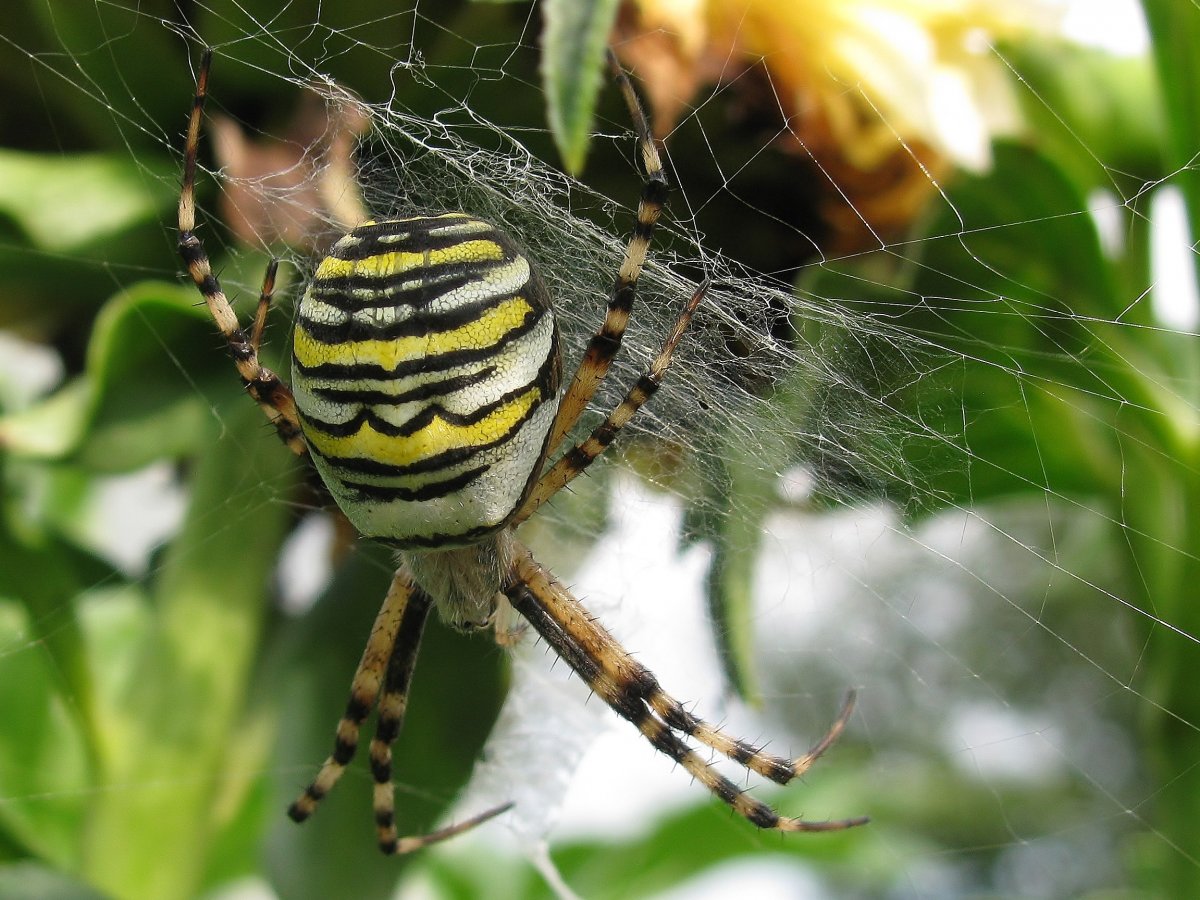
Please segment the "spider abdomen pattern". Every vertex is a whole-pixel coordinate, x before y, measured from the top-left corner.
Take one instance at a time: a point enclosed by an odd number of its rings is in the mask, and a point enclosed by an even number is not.
[[[293,342],[293,387],[304,437],[323,480],[348,518],[362,533],[401,548],[444,548],[475,542],[502,528],[520,505],[541,468],[550,427],[557,410],[560,362],[556,325],[548,293],[527,259],[504,233],[486,221],[458,213],[364,223],[336,242],[318,266],[298,309]]]

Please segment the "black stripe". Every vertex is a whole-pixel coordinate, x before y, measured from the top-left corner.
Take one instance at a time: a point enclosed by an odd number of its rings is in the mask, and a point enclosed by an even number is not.
[[[475,455],[492,449],[510,440],[513,436],[555,392],[557,371],[555,354],[551,354],[544,363],[534,381],[516,390],[520,392],[535,387],[540,391],[540,399],[504,434],[485,444],[468,447],[458,447],[447,450],[419,462],[398,466],[383,463],[369,458],[332,456],[322,453],[314,446],[310,446],[310,451],[324,460],[331,466],[346,472],[382,477],[402,477],[426,473],[459,464]],[[306,425],[312,422],[302,411],[300,416]]]
[[[595,691],[613,711],[640,729],[648,719],[659,726],[660,741],[668,745],[673,741],[686,753],[688,748],[661,722],[654,718],[641,697],[626,685],[616,684],[614,690],[615,696],[606,696],[601,688],[603,672],[599,663],[580,645],[544,607],[529,587],[522,583],[503,589],[515,608],[525,617],[561,658]],[[665,753],[674,756],[668,748],[659,746],[659,742],[647,735],[652,744]]]
[[[632,309],[636,293],[636,281],[618,278],[610,295],[609,308],[622,311],[629,315]]]
[[[656,691],[668,705],[667,713],[662,716],[664,722],[673,729],[692,735],[702,722],[697,717],[687,711],[679,704],[660,691]]]
[[[739,740],[734,740],[732,748],[729,757],[740,764],[748,767],[748,763],[758,754],[758,749]],[[687,733],[692,734],[691,729]]]
[[[743,791],[727,779],[719,775],[715,782],[710,788],[713,793],[722,800],[731,806],[735,804],[738,798],[742,795]]]
[[[440,498],[459,491],[473,482],[489,470],[490,466],[485,465],[468,470],[450,479],[428,483],[419,488],[414,489],[366,484],[342,480],[342,484],[355,495],[354,499],[362,501],[373,500],[387,502],[421,502]]]
[[[357,724],[361,724],[370,715],[370,706],[364,703],[352,694],[348,700],[343,717]]]
[[[591,437],[602,449],[608,447],[613,441],[620,430],[620,427],[611,422],[607,421],[598,426]]]
[[[401,620],[392,648],[384,681],[381,699],[396,695],[406,698],[418,653],[422,633],[431,604],[431,599],[417,587],[410,596],[401,614]],[[373,777],[377,783],[389,782],[391,773],[389,745],[395,741],[403,722],[403,709],[399,716],[386,716],[381,713],[376,726],[375,740],[370,747],[370,760]],[[384,758],[377,758],[377,750]]]
[[[379,307],[408,305],[418,309],[426,307],[447,293],[477,281],[486,270],[478,266],[473,269],[465,264],[457,263],[411,271],[403,275],[381,276],[352,275],[324,278],[310,282],[309,293],[312,299],[347,312]],[[371,292],[371,297],[353,296],[349,293],[354,290]],[[406,288],[401,285],[419,282]]]
[[[656,220],[660,211],[656,209],[650,214],[654,217],[644,221],[640,214],[642,210],[639,210],[639,216],[635,223],[634,232],[634,240],[649,243],[652,237],[657,224]]]
[[[620,349],[621,343],[621,338],[611,336],[602,332],[595,335],[590,339],[585,352],[585,360],[593,365],[610,363]]]
[[[526,584],[519,582],[504,588],[504,592],[514,607],[535,629],[553,649],[557,655],[571,667],[589,686],[594,688],[600,676],[599,664],[587,655],[560,627]]]
[[[661,207],[665,205],[669,194],[669,186],[661,169],[649,174],[648,179],[643,186],[642,195],[642,201]]]
[[[409,390],[394,394],[381,391],[329,388],[309,388],[310,393],[334,404],[360,404],[373,406],[402,404],[450,394],[485,381],[497,372],[496,366],[485,366],[477,371],[423,384]]]
[[[474,321],[505,303],[522,296],[525,288],[524,283],[509,293],[479,298],[446,311],[416,315],[383,326],[353,318],[349,318],[337,324],[316,321],[301,315],[299,323],[309,335],[319,342],[331,345],[367,340],[388,340],[427,335],[454,329]]]
[[[440,403],[430,403],[401,425],[395,425],[381,418],[369,407],[361,408],[354,417],[343,423],[329,423],[309,416],[305,416],[305,423],[315,429],[335,437],[344,437],[354,434],[365,424],[370,424],[375,431],[387,437],[409,437],[430,424],[435,417],[440,417],[449,424],[459,426],[473,425],[505,404],[538,386],[545,374],[539,373],[534,379],[505,393],[494,401],[482,405],[467,413],[456,413],[445,409]],[[545,399],[544,393],[534,403],[530,410],[520,421],[525,421],[529,416]]]
[[[218,280],[215,275],[210,272],[205,274],[197,286],[201,294],[206,297],[213,297],[223,293]]]
[[[450,547],[475,543],[482,538],[503,528],[504,520],[493,525],[477,526],[461,532],[444,532],[431,535],[410,536],[404,539],[398,539],[385,534],[379,535],[364,535],[388,546],[399,549],[445,549]]]
[[[330,456],[322,453],[314,446],[310,448],[312,452],[327,462],[330,466],[343,472],[378,477],[405,477],[433,472],[463,463],[476,455],[493,449],[507,442],[528,420],[542,403],[536,403],[527,414],[502,436],[484,444],[452,448],[417,462],[401,466],[392,465],[365,458]],[[339,480],[352,486],[358,486],[353,482],[347,482],[339,476]]]
[[[486,280],[492,272],[513,263],[513,257],[499,260],[456,261],[426,266],[405,272],[383,275],[352,274],[318,278],[310,283],[311,298],[346,311],[389,306],[409,305],[418,309],[426,307],[448,292],[472,283]]]
[[[583,451],[579,445],[573,445],[563,456],[569,460],[567,464],[570,470],[576,474],[580,473],[588,467],[595,457]]]
[[[644,715],[634,722],[642,733],[655,749],[667,756],[677,763],[682,763],[692,750],[663,723],[646,711]],[[652,734],[644,730],[646,721],[654,724]],[[736,789],[732,783],[728,783],[730,787]]]
[[[339,737],[335,739],[335,747],[332,756],[333,760],[339,765],[343,767],[347,766],[355,756],[357,748],[357,741],[353,742],[346,741]]]
[[[466,217],[462,218],[423,218],[384,221],[357,227],[348,236],[357,240],[343,245],[339,242],[330,249],[329,257],[345,260],[361,260],[390,251],[417,252],[446,249],[468,241],[488,240],[505,245],[504,235],[499,229],[481,219]],[[488,227],[467,233],[431,233],[442,229],[481,223]],[[403,236],[403,241],[394,239]]]
[[[756,801],[750,813],[745,816],[751,823],[762,829],[773,829],[779,826],[780,817],[774,810],[762,803]]]
[[[504,347],[529,333],[538,325],[547,310],[535,308],[531,309],[522,322],[503,335],[499,341],[486,347],[466,349],[421,357],[403,362],[393,369],[388,369],[372,364],[345,364],[323,363],[311,368],[297,360],[293,351],[293,368],[305,376],[333,378],[346,380],[385,379],[389,380],[432,370],[449,369],[488,358],[501,351]]]
[[[189,269],[194,264],[205,258],[204,250],[194,232],[186,231],[180,233],[178,241],[178,251],[185,264]]]

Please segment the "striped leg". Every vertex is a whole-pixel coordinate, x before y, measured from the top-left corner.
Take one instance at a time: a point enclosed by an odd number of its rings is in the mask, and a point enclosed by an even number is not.
[[[518,562],[518,576],[539,583],[544,580],[554,600],[549,612],[571,641],[585,650],[619,691],[623,691],[646,703],[670,728],[695,738],[703,744],[759,774],[779,784],[786,784],[807,771],[840,736],[853,710],[855,694],[850,692],[837,718],[818,743],[807,754],[794,760],[767,754],[762,749],[731,737],[695,716],[662,689],[653,673],[630,656],[610,634],[593,621],[579,602],[533,559],[526,549]]]
[[[262,336],[265,328],[272,300],[279,261],[273,257],[269,262],[264,278],[249,339],[252,350],[257,354],[260,348]]]
[[[815,763],[838,739],[844,731],[854,708],[856,695],[853,690],[849,691],[840,711],[833,723],[815,746],[802,756],[795,759],[773,756],[749,743],[731,738],[720,730],[698,718],[683,708],[681,704],[663,691],[652,674],[647,671],[652,685],[645,700],[659,717],[672,728],[696,739],[703,744],[776,783],[783,785],[806,773]]]
[[[374,780],[374,809],[380,848],[386,854],[407,853],[462,833],[509,809],[511,804],[498,807],[460,823],[419,836],[398,837],[395,828],[393,786],[391,780],[391,745],[399,735],[406,709],[408,692],[424,626],[432,603],[428,596],[415,588],[406,570],[399,570],[394,577],[353,680],[345,713],[338,726],[333,752],[314,780],[288,809],[288,815],[296,822],[304,822],[338,781],[356,753],[361,727],[378,699],[380,712],[376,732],[370,747],[371,768]]]
[[[523,549],[519,549],[512,584],[506,591],[512,603],[554,649],[614,711],[636,726],[655,748],[674,760],[735,811],[759,827],[785,831],[833,831],[864,824],[866,817],[815,822],[780,816],[767,805],[751,797],[701,759],[674,731],[678,730],[692,736],[748,768],[783,784],[805,771],[840,734],[850,709],[848,704],[836,724],[811,753],[795,761],[768,756],[759,749],[729,737],[686,712],[678,702],[664,693],[651,673],[628,655],[605,629],[593,620],[584,607]]]
[[[338,724],[333,752],[325,762],[314,780],[288,809],[288,816],[297,822],[302,822],[312,815],[317,805],[338,781],[357,751],[360,729],[379,697],[402,623],[406,619],[414,589],[410,576],[403,569],[394,576],[383,604],[376,618],[365,649],[352,681],[350,695],[344,715]],[[423,608],[419,614],[422,625],[426,614]]]
[[[636,295],[636,285],[644,264],[652,235],[666,201],[667,183],[660,158],[643,111],[628,77],[610,54],[615,77],[635,125],[645,178],[639,202],[636,225],[611,292],[605,319],[600,329],[589,342],[585,355],[560,405],[547,446],[553,451],[573,427],[606,376],[612,361],[619,349]]]
[[[261,327],[256,321],[253,339],[244,332],[215,275],[203,246],[196,232],[195,180],[200,132],[212,52],[206,49],[201,60],[186,139],[183,178],[178,211],[178,249],[190,276],[202,296],[226,343],[247,391],[260,406],[286,445],[297,455],[305,455],[307,449],[300,432],[299,421],[292,392],[275,373],[263,366],[258,357],[258,341],[261,336]],[[259,317],[265,317],[274,276],[273,266],[268,272],[259,306]]]
[[[431,605],[430,599],[422,592],[418,592],[407,610],[387,666],[386,677],[379,705],[379,712],[375,735],[371,742],[369,751],[371,772],[374,780],[374,813],[380,849],[385,853],[395,853],[397,840],[391,764],[392,760],[391,745],[395,742],[402,727],[407,705],[407,697],[423,631]]]
[[[695,311],[706,295],[710,282],[705,280],[697,289],[679,315],[672,330],[649,368],[612,413],[592,433],[584,442],[573,447],[560,457],[555,464],[540,477],[534,489],[510,523],[513,528],[525,521],[543,504],[585,470],[612,442],[618,433],[658,389],[670,364],[674,352]]]
[[[391,747],[400,733],[406,711],[408,693],[424,627],[432,602],[423,591],[418,590],[413,593],[404,613],[392,649],[379,702],[379,713],[375,736],[370,745],[370,762],[374,783],[374,815],[379,846],[382,852],[389,855],[409,853],[464,832],[508,810],[512,804],[504,804],[462,822],[423,835],[399,837],[396,829]]]

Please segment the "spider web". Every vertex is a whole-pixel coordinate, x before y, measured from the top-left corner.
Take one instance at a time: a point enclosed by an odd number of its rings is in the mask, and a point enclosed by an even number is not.
[[[714,285],[660,392],[630,428],[621,452],[530,523],[528,542],[627,646],[695,711],[777,751],[799,753],[825,729],[847,687],[861,694],[848,734],[796,791],[755,793],[811,820],[872,813],[874,824],[812,851],[749,830],[649,748],[532,640],[515,649],[508,702],[456,815],[515,800],[504,826],[449,844],[404,873],[409,885],[487,863],[519,885],[522,856],[567,893],[546,849],[616,840],[663,859],[671,822],[698,809],[737,859],[674,889],[678,896],[716,895],[722,878],[762,879],[782,896],[1077,895],[1136,885],[1140,868],[1200,869],[1198,851],[1161,818],[1195,786],[1197,719],[1163,672],[1195,670],[1200,636],[1179,599],[1197,557],[1186,511],[1197,468],[1184,456],[1197,411],[1187,368],[1153,365],[1195,337],[1195,306],[1164,306],[1174,266],[1195,267],[1173,187],[1188,171],[1148,175],[1070,120],[1068,98],[1017,78],[1007,49],[990,47],[1052,139],[1101,170],[1108,182],[1074,207],[1000,204],[981,214],[967,176],[926,170],[930,208],[914,233],[829,255],[760,186],[779,182],[779,131],[765,130],[742,159],[722,153],[727,103],[738,84],[704,88],[665,141],[672,200],[645,273],[623,351],[593,410],[610,409],[644,368],[700,277]],[[317,204],[344,162],[331,147],[364,122],[356,157],[364,204],[376,215],[464,209],[505,226],[530,251],[556,299],[569,367],[601,319],[607,291],[623,255],[639,186],[629,123],[611,90],[599,110],[588,170],[576,179],[556,169],[537,73],[539,18],[524,7],[469,6],[448,14],[422,3],[365,22],[317,3],[286,3],[268,20],[251,5],[190,3],[186,15],[150,4],[94,3],[98,32],[81,34],[48,4],[0,39],[47,98],[38,130],[66,156],[90,128],[135,164],[147,192],[175,192],[189,73],[179,72],[178,117],[164,117],[129,85],[128,46],[217,47],[209,113],[283,155],[285,176],[263,180],[231,163],[201,176],[203,237],[229,292],[253,300],[266,253],[283,254],[292,281],[280,294],[278,321],[320,246],[341,229],[338,212]],[[161,561],[152,548],[175,534],[185,504],[187,477],[162,462],[131,476],[93,479],[72,535],[117,563],[133,585],[152,583]],[[215,537],[251,495],[297,512],[279,575],[279,607],[298,617],[327,585],[331,520],[284,475],[253,469],[230,479],[230,503],[208,528]],[[1096,230],[1107,262],[1129,253],[1134,223],[1154,221],[1154,285],[1114,261],[1116,310],[1081,306],[1020,256],[1049,224]],[[715,560],[748,558],[749,603],[734,607],[749,625],[761,709],[733,700],[721,670],[722,633],[704,607]],[[14,343],[5,352],[26,394],[5,397],[6,408],[28,406],[79,365],[80,348]],[[118,291],[148,279],[177,280],[169,204],[154,232],[162,247],[157,263],[82,257]],[[53,607],[0,640],[0,663],[39,660],[68,627]],[[161,354],[231,434],[235,421],[161,329]],[[307,775],[269,758],[243,778],[301,783]],[[41,270],[57,257],[12,240],[7,256]],[[873,112],[915,158],[923,151],[878,104]],[[622,886],[635,896],[678,883],[647,874]],[[61,123],[53,111],[64,95],[92,121]],[[811,157],[806,173],[840,191],[839,176]],[[36,797],[0,787],[0,807],[26,806]],[[1119,472],[1107,494],[1087,478],[1095,470]],[[245,225],[230,224],[228,201],[250,208]],[[293,97],[290,110],[250,97],[252,87],[268,98]],[[402,797],[428,790],[397,772]],[[729,215],[743,238],[719,247]],[[116,593],[109,575],[92,583],[90,594]],[[1024,172],[998,150],[993,170]],[[310,713],[332,726],[335,706]],[[253,168],[253,146],[233,158]]]

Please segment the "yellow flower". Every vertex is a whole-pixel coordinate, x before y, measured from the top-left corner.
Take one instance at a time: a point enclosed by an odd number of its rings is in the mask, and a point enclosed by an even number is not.
[[[918,141],[967,168],[980,169],[988,165],[990,136],[1013,131],[1020,124],[1008,71],[993,47],[996,42],[1056,28],[1059,7],[1048,0],[630,0],[621,38],[636,40],[622,51],[633,57],[647,87],[663,128],[668,128],[704,82],[731,81],[761,59],[785,117],[819,121],[850,162],[866,170],[881,165],[901,142]],[[654,45],[639,54],[635,43],[648,37]]]
[[[896,232],[914,217],[949,162],[976,171],[988,168],[992,137],[1015,132],[1021,126],[1011,74],[995,48],[997,42],[1056,31],[1060,4],[1054,0],[628,0],[617,23],[618,55],[637,72],[654,112],[656,132],[666,134],[707,86],[717,85],[742,108],[777,116],[782,128],[772,147],[813,161],[828,183],[816,187],[817,205],[830,233],[824,249],[846,252],[878,245],[879,236]]]

